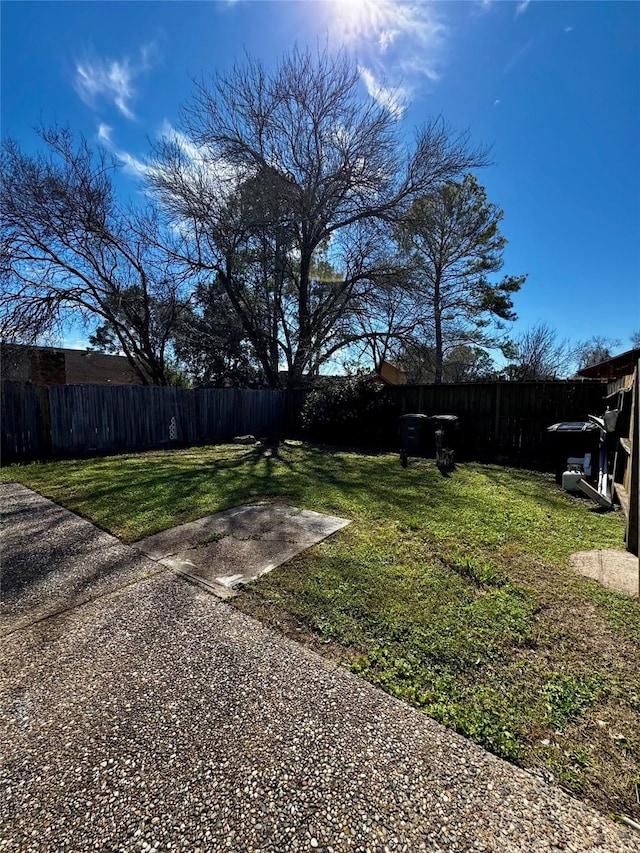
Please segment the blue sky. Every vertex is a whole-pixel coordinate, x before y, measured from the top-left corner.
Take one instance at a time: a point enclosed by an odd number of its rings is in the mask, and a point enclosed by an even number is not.
[[[139,170],[152,138],[179,124],[180,105],[192,94],[192,80],[242,61],[245,51],[269,64],[295,44],[347,49],[360,64],[363,88],[384,99],[392,88],[403,95],[407,105],[402,120],[410,139],[414,126],[439,113],[456,129],[468,129],[474,142],[492,145],[492,165],[477,174],[491,201],[504,208],[503,232],[510,242],[505,253],[505,274],[528,273],[528,280],[514,302],[519,317],[514,333],[542,320],[573,341],[599,335],[621,339],[620,351],[630,347],[629,337],[640,323],[640,2],[397,2],[393,0],[276,0],[218,2],[2,2],[2,134],[16,137],[27,150],[38,145],[32,129],[39,123],[61,122],[111,149],[123,162],[128,178],[120,183],[122,193],[139,193]],[[65,343],[81,343],[76,329]]]

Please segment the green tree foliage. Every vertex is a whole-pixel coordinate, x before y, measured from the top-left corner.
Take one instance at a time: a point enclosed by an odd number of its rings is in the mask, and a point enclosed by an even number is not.
[[[334,378],[326,379],[307,395],[301,415],[301,424],[304,432],[315,440],[339,443],[374,443],[387,440],[396,433],[400,408],[390,397],[387,388],[370,376],[359,375],[345,378]]]
[[[174,332],[173,343],[176,357],[194,385],[220,387],[242,387],[260,378],[260,371],[252,352],[243,327],[226,294],[218,281],[198,286],[193,305],[183,312]]]
[[[472,175],[466,175],[461,182],[448,181],[414,202],[404,218],[399,234],[401,243],[410,256],[413,266],[413,289],[417,315],[421,317],[423,333],[427,341],[433,341],[434,357],[434,382],[443,382],[443,369],[447,351],[462,344],[484,347],[496,346],[499,342],[490,328],[495,321],[515,319],[512,298],[525,281],[526,276],[506,276],[494,283],[490,277],[501,269],[506,241],[498,229],[504,214],[498,207],[488,202],[485,191]]]

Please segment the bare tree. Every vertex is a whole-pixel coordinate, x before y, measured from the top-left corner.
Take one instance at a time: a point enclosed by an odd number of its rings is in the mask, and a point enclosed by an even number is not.
[[[578,370],[591,366],[610,359],[615,351],[621,344],[620,340],[598,335],[594,336],[579,343],[575,350],[575,356],[578,366]]]
[[[490,334],[489,325],[493,319],[514,320],[512,296],[524,283],[526,276],[507,276],[496,282],[491,282],[488,277],[502,268],[502,252],[507,242],[498,229],[504,213],[496,206],[488,203],[485,192],[472,175],[466,175],[461,182],[447,182],[415,201],[404,218],[400,232],[401,241],[410,254],[415,272],[416,312],[433,334],[436,384],[443,381],[443,367],[447,351],[462,345],[481,346],[497,346],[498,340]]]
[[[438,119],[416,133],[415,143],[408,152],[394,113],[370,99],[363,101],[358,69],[344,54],[334,58],[325,51],[316,56],[297,49],[283,58],[272,73],[253,59],[196,87],[194,98],[184,111],[183,134],[161,145],[150,177],[164,205],[194,237],[189,260],[197,269],[215,270],[244,326],[270,384],[278,384],[278,364],[287,363],[290,382],[296,382],[358,336],[351,323],[342,323],[354,307],[364,304],[384,270],[380,268],[380,253],[374,250],[381,228],[395,224],[416,197],[484,162],[484,152],[470,149],[466,135],[455,135]],[[327,252],[336,274],[327,279],[318,274],[318,255]]]
[[[411,298],[406,285],[406,270],[399,268],[395,275],[389,275],[385,281],[377,281],[377,286],[366,300],[355,306],[348,320],[354,340],[351,348],[359,363],[367,355],[377,372],[384,361],[396,360],[411,344],[417,337],[422,337],[419,320],[416,315],[414,302]],[[348,336],[344,335],[343,340],[348,340]]]
[[[102,151],[93,152],[83,138],[76,144],[70,130],[56,127],[38,131],[47,149],[34,157],[24,153],[15,140],[8,139],[2,143],[0,182],[0,203],[2,211],[1,249],[0,332],[2,339],[32,343],[71,317],[99,322],[115,350],[124,352],[143,384],[167,384],[167,355],[171,334],[183,305],[182,278],[174,259],[174,253],[161,248],[167,238],[155,212],[126,210],[116,201],[112,178],[116,165]]]
[[[517,381],[557,379],[566,376],[573,359],[573,352],[568,340],[559,340],[557,331],[542,321],[521,333],[514,341],[515,354],[512,363],[507,367],[507,372],[510,378]]]

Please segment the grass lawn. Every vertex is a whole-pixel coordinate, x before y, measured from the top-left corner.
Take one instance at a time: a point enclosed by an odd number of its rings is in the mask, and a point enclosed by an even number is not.
[[[14,467],[1,471],[2,481],[16,480],[82,514],[128,542],[214,511],[260,499],[278,499],[301,507],[351,518],[355,523],[249,586],[233,604],[325,654],[335,657],[370,681],[501,756],[549,776],[606,813],[640,818],[636,787],[640,781],[640,605],[577,576],[567,564],[574,550],[623,547],[623,520],[619,513],[605,513],[557,488],[551,476],[494,466],[464,463],[448,478],[442,477],[431,460],[412,460],[405,471],[394,454],[371,455],[286,442],[273,450],[223,446]]]

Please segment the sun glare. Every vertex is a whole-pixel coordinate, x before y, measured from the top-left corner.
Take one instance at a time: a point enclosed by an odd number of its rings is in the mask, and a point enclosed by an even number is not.
[[[394,0],[334,0],[334,23],[340,31],[345,40],[356,41],[367,39],[387,31],[392,20],[395,3]]]

